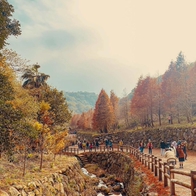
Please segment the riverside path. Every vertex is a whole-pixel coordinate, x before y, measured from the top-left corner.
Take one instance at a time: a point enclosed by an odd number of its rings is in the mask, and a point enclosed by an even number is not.
[[[179,169],[181,172],[182,170],[187,171],[196,170],[196,152],[194,151],[188,151],[187,154],[188,154],[187,159],[184,163],[184,168],[182,169],[179,168],[179,164],[177,160],[177,163],[174,169]],[[182,186],[178,185],[175,185],[176,192],[176,196],[191,196],[191,190]],[[181,181],[185,182],[190,183],[190,177],[184,176],[186,175],[181,175],[175,174],[175,178]],[[163,161],[166,160],[162,155],[161,157],[161,153],[160,149],[153,149],[153,155],[155,155],[157,157],[162,159]],[[148,154],[147,149],[146,150],[145,148],[144,153]]]

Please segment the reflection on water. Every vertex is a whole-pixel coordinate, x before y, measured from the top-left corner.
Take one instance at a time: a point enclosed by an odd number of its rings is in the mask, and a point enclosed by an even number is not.
[[[96,177],[96,175],[89,173],[85,168],[81,168],[84,174],[92,178]],[[107,186],[100,178],[99,181],[98,187],[103,187],[103,186],[107,188]],[[122,196],[122,194],[120,193],[114,193],[116,194],[113,193],[108,195],[113,196]],[[100,193],[98,193],[97,196],[106,196],[104,194]],[[122,187],[124,186],[123,183],[120,183]]]

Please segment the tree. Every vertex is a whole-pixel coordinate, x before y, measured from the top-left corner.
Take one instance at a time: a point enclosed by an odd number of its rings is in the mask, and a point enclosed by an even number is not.
[[[68,135],[67,131],[62,131],[61,128],[56,126],[56,129],[54,134],[52,134],[49,132],[46,139],[47,139],[48,147],[48,148],[54,155],[54,161],[55,159],[56,155],[62,151],[65,147],[67,143],[66,139],[64,138]]]
[[[50,130],[50,125],[53,124],[52,116],[51,115],[49,111],[50,110],[50,106],[47,102],[43,101],[41,102],[40,103],[40,110],[38,114],[38,120],[39,121],[35,122],[34,126],[37,131],[39,131],[39,135],[40,153],[40,170],[42,169],[43,161],[43,154],[45,146],[45,143],[46,137]]]
[[[145,82],[144,81],[143,76],[140,76],[139,80],[138,81],[137,85],[134,91],[134,94],[132,98],[130,108],[131,106],[131,114],[139,121],[143,124],[145,124],[148,119],[148,115],[147,102],[146,95],[148,90]]]
[[[26,88],[32,89],[34,88],[38,88],[42,86],[46,85],[46,81],[50,76],[43,73],[38,72],[38,70],[40,67],[40,65],[36,64],[31,67],[24,70],[24,74],[21,76],[23,80],[26,80],[23,83],[23,87]]]
[[[41,87],[40,89],[38,101],[42,101],[43,100],[48,103],[50,104],[50,113],[51,111],[54,115],[53,120],[54,120],[54,124],[52,125],[59,125],[63,126],[65,123],[69,123],[69,122],[71,118],[71,113],[69,110],[66,100],[62,91],[59,91],[55,88],[50,87],[46,85],[46,86]]]
[[[130,126],[130,118],[129,120],[130,114],[130,101],[126,91],[126,89],[124,89],[123,92],[123,97],[120,101],[119,104],[120,116],[124,121],[126,129],[127,128]],[[130,93],[132,94],[134,90]]]
[[[12,154],[12,151],[14,147],[14,143],[13,142],[14,138],[14,134],[13,134],[19,127],[19,122],[22,117],[22,112],[13,107],[10,101],[14,99],[13,94],[14,94],[14,90],[8,77],[2,74],[1,70],[0,73],[0,131],[0,155],[1,157],[1,153],[4,151],[8,152],[8,156],[9,158]]]
[[[112,105],[114,113],[114,121],[113,119],[114,123],[112,126],[114,131],[118,126],[118,117],[117,119],[118,115],[118,109],[119,99],[115,94],[113,90],[110,92],[110,101]]]
[[[187,64],[184,58],[184,56],[181,51],[177,57],[175,62],[171,62],[168,69],[164,74],[162,78],[162,86],[161,84],[163,99],[164,97],[164,108],[167,113],[171,116],[171,123],[173,123],[173,118],[176,117],[179,124],[181,122],[181,118],[184,114],[187,118],[188,122],[192,121],[191,114],[190,89],[189,91],[188,80],[189,76],[188,75]]]
[[[113,108],[109,98],[106,92],[102,89],[100,93],[96,102],[93,118],[93,128],[100,131],[101,132],[107,133],[110,129],[114,121]]]
[[[28,67],[27,64],[28,66],[29,61],[25,59],[22,59],[20,55],[19,55],[14,51],[12,49],[8,49],[6,48],[2,50],[2,54],[5,59],[7,66],[8,66],[15,72],[17,77],[18,77],[19,80],[21,76],[25,69],[29,68]]]
[[[19,21],[15,20],[16,19],[11,19],[13,14],[14,10],[13,6],[8,3],[7,0],[1,0],[0,3],[0,22],[1,26],[0,31],[0,50],[7,44],[6,41],[10,35],[12,35],[17,36],[21,34],[20,26]]]

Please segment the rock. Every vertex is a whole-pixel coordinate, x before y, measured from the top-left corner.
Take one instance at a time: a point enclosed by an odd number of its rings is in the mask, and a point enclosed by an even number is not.
[[[33,192],[28,192],[28,196],[35,196],[35,193]]]
[[[22,189],[21,194],[23,196],[27,196],[27,193],[23,190]]]
[[[105,194],[107,194],[111,191],[110,190],[109,188],[105,186],[101,186],[99,189],[99,191]]]
[[[120,192],[121,188],[121,186],[122,185],[118,184],[114,186],[113,185],[113,190],[117,192]]]
[[[29,184],[27,185],[30,191],[32,191],[36,189],[36,183],[34,182],[29,182],[31,183],[27,183]]]
[[[10,187],[9,192],[11,196],[21,196],[20,192],[15,188],[14,187]]]
[[[9,196],[8,193],[4,192],[6,191],[0,190],[0,196]]]

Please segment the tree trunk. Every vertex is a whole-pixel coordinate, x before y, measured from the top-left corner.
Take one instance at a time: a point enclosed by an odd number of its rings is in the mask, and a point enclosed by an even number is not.
[[[40,163],[40,172],[42,170],[43,160],[43,141],[44,143],[43,139],[44,141],[43,137],[43,133],[41,136],[40,152],[41,153],[40,156],[41,154]]]
[[[24,159],[23,162],[24,160],[23,167],[23,176],[25,176],[26,170],[26,164],[27,150],[25,145]]]

